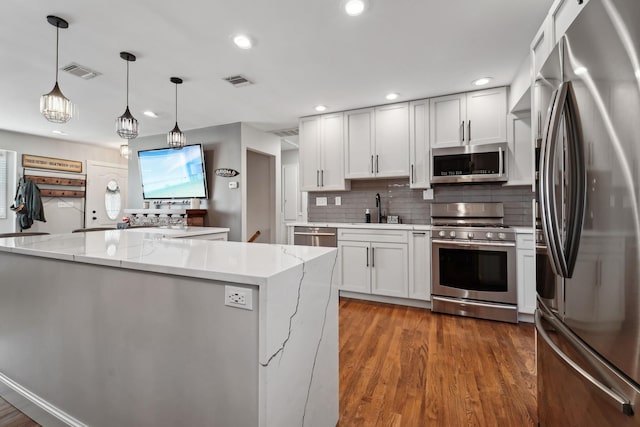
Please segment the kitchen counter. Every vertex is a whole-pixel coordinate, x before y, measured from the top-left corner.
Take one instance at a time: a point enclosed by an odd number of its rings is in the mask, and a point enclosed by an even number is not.
[[[10,402],[30,409],[24,411],[42,425],[141,426],[203,425],[274,426],[299,425],[335,426],[338,418],[338,349],[337,290],[332,286],[337,250],[328,248],[168,238],[168,230],[133,229],[0,239],[0,270],[3,276],[0,286],[0,384],[16,392],[6,396]],[[229,306],[227,294],[240,292],[248,310]]]
[[[212,227],[200,227],[186,226],[184,227],[154,227],[130,228],[124,229],[128,232],[146,233],[147,234],[159,235],[163,238],[192,238],[214,240],[227,240],[227,238],[230,228]]]
[[[324,227],[347,228],[379,229],[417,231],[426,231],[431,230],[431,225],[425,224],[398,224],[376,223],[332,223],[310,222],[294,222],[285,224],[289,227],[301,226],[310,227]]]

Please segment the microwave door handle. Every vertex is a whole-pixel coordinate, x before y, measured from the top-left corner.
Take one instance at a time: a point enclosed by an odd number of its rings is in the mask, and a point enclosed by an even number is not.
[[[565,260],[567,267],[567,278],[571,278],[576,264],[580,239],[585,216],[587,192],[586,187],[586,167],[584,153],[584,144],[580,116],[573,86],[571,82],[566,82],[567,92],[564,102],[565,121],[567,125],[566,135],[569,166],[569,178],[568,182],[569,194],[569,199],[567,215],[567,248],[565,256]]]
[[[562,267],[564,259],[561,255],[561,249],[562,245],[558,225],[555,198],[555,194],[553,190],[554,178],[552,167],[554,163],[555,146],[558,142],[558,136],[559,128],[561,124],[562,111],[560,102],[563,85],[552,95],[553,101],[549,109],[549,118],[545,126],[545,137],[543,141],[543,151],[541,158],[540,190],[541,214],[543,229],[547,243],[550,261],[555,274],[564,277],[566,276],[566,269]]]
[[[464,121],[462,121],[460,127],[460,132],[459,132],[461,136],[461,143],[464,143],[465,138],[464,135]]]
[[[547,333],[542,323],[543,317],[553,325],[558,326],[557,322],[553,322],[549,315],[543,314],[539,308],[535,313],[535,327],[538,335],[551,349],[556,355],[560,358],[574,371],[590,383],[602,393],[607,396],[612,403],[624,414],[629,416],[633,415],[633,411],[631,403],[629,399],[610,388],[605,385],[586,371],[566,354],[562,351],[560,347],[554,343]],[[563,337],[569,340],[571,337],[564,334],[560,329],[556,331]]]
[[[504,153],[502,148],[501,146],[498,150],[499,159],[499,163],[498,167],[499,175],[501,178],[504,174]]]

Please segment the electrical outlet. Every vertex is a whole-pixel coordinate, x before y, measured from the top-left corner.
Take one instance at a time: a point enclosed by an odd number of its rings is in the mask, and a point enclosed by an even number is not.
[[[327,197],[316,197],[316,206],[327,206]]]
[[[248,310],[252,310],[252,289],[240,287],[229,286],[225,286],[225,305],[229,306]]]
[[[336,206],[340,206],[341,204],[341,196],[336,196],[335,199],[335,204]]]
[[[423,200],[433,200],[434,196],[434,192],[433,189],[425,189],[427,190],[423,190]]]

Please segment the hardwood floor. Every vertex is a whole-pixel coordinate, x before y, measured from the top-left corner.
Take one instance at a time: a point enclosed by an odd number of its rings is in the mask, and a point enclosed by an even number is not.
[[[18,410],[0,397],[0,426],[5,427],[38,427],[39,425]]]
[[[428,310],[347,299],[341,299],[340,307],[340,427],[363,426],[401,426],[405,427],[442,426],[532,426],[537,425],[534,330],[531,324],[517,325],[432,313]]]
[[[398,427],[441,427],[488,426],[514,427],[533,426],[537,425],[534,330],[531,324],[515,325],[432,313],[428,310],[348,299],[340,299],[340,416],[339,427],[365,426]],[[30,427],[38,425],[0,398],[0,427]]]

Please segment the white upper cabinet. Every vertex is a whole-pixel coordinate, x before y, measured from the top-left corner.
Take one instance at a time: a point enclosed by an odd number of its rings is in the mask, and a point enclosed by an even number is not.
[[[343,148],[343,113],[334,113],[325,115],[310,117],[301,119],[299,124],[300,146],[300,163],[301,191],[325,191],[348,190],[349,186],[344,177]]]
[[[345,154],[346,178],[351,179],[379,177],[400,177],[409,175],[409,108],[408,103],[400,103],[371,108],[349,111],[345,113]]]
[[[507,185],[531,185],[534,181],[533,170],[534,172],[534,151],[531,142],[531,118],[529,111],[510,114],[508,118],[508,142],[509,150],[507,163],[509,170],[509,177]]]
[[[442,148],[466,145],[474,145],[495,143],[507,141],[506,130],[507,98],[506,87],[496,88],[434,98],[430,100],[430,142],[431,148]]]
[[[409,103],[399,103],[397,104],[380,106],[375,108],[375,176],[380,177],[390,177],[409,176]]]
[[[441,148],[459,146],[465,143],[464,128],[466,117],[466,94],[454,94],[430,99],[430,144],[432,148]]]
[[[353,178],[367,178],[373,176],[375,168],[373,154],[374,148],[375,129],[374,120],[374,108],[365,108],[362,109],[345,112],[344,131],[346,142],[344,151],[345,155],[346,177],[350,179]]]
[[[413,101],[409,103],[409,140],[410,188],[415,189],[426,188],[430,188],[430,157],[429,134],[429,100],[425,100]]]

